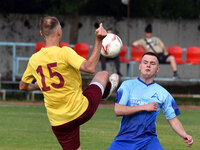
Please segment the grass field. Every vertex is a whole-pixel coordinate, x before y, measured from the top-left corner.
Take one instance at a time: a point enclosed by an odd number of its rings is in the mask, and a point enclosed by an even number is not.
[[[0,105],[0,150],[61,150],[61,149],[56,139],[51,130],[51,128],[47,118],[46,113],[44,106],[27,106],[5,105]],[[92,119],[81,127],[81,144],[82,150],[106,150],[109,146],[113,139],[116,135],[118,131],[120,123],[121,118],[115,116],[113,112],[113,108],[104,108],[100,107]],[[173,132],[168,123],[163,116],[162,112],[158,117],[157,122],[157,133],[161,143],[165,150],[184,150],[188,149],[186,145],[182,139],[177,135]],[[200,150],[200,110],[181,110],[182,115],[179,116],[179,118],[183,124],[188,133],[192,135],[194,139],[194,144],[191,150]]]

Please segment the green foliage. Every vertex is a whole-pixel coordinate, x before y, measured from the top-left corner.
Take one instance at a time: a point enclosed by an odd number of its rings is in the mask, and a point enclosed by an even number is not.
[[[199,1],[183,0],[179,1],[181,0],[166,0],[168,1],[164,1],[163,8],[162,16],[168,18],[199,18],[199,13],[200,13],[199,11],[200,3]]]
[[[163,0],[145,0],[145,2],[140,0],[134,0],[132,1],[131,2],[131,16],[140,17],[147,17],[145,18],[154,17],[161,17],[162,14],[161,13],[162,6]]]
[[[81,9],[84,5],[88,3],[89,0],[80,0],[82,1],[78,0],[49,0],[49,2],[52,6],[48,8],[47,8],[45,12],[47,13],[60,14],[74,14],[79,13],[79,9]]]
[[[76,14],[83,15],[108,16],[112,16],[121,20],[123,17],[127,17],[127,6],[121,3],[121,0],[100,0],[102,1],[96,0],[30,0],[26,1],[22,0],[7,0],[6,3],[2,3],[0,6],[0,12],[5,14],[10,13],[25,13],[29,14],[33,13],[40,14],[49,14],[58,15],[60,14],[65,15],[67,14],[72,15]],[[130,17],[135,18],[156,18],[179,19],[198,19],[200,15],[200,0],[147,0],[143,1],[139,0],[130,0]]]
[[[89,0],[89,2],[80,10],[80,14],[87,15],[105,16],[112,16],[116,18],[122,18],[123,16],[127,16],[127,6],[123,5],[121,2],[121,0],[100,0],[102,1],[94,0]]]

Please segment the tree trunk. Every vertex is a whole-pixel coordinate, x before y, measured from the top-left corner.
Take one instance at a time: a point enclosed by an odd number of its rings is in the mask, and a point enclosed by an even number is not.
[[[78,35],[78,29],[79,19],[79,15],[77,14],[75,14],[71,20],[70,25],[70,35],[69,40],[70,38],[70,44],[74,44],[77,43]]]

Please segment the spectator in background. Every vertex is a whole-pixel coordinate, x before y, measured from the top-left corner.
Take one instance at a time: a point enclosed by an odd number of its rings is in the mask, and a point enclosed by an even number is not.
[[[106,70],[106,62],[109,61],[114,61],[116,70],[118,75],[121,76],[123,76],[120,71],[120,64],[119,55],[115,56],[117,57],[111,58],[107,58],[102,55],[100,56],[101,64],[101,68],[102,70]],[[111,28],[110,27],[107,31],[107,33],[113,33]]]
[[[173,78],[176,79],[180,79],[180,77],[177,71],[177,65],[174,56],[170,55],[167,50],[166,47],[162,41],[157,37],[152,36],[152,25],[150,24],[148,24],[145,29],[145,38],[143,38],[133,42],[132,45],[133,46],[139,46],[139,45],[144,47],[147,53],[148,52],[152,52],[157,54],[159,59],[159,63],[162,64],[170,63],[171,67],[173,71]]]

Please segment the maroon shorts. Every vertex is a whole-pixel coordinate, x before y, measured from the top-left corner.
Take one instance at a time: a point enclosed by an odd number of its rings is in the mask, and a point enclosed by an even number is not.
[[[89,105],[87,109],[81,116],[74,120],[65,124],[58,126],[52,126],[52,129],[57,138],[63,149],[64,150],[76,150],[78,149],[80,145],[80,141],[79,130],[80,125],[86,122],[90,119],[91,119],[94,114],[95,113],[102,98],[102,94],[101,90],[97,85],[93,84],[91,85],[90,85],[83,91],[83,95],[86,96],[89,102]]]

